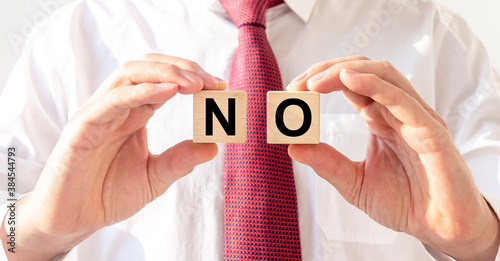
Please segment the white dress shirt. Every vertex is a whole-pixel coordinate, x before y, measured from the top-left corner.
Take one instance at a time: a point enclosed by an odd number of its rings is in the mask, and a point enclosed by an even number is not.
[[[113,1],[90,0],[71,3],[55,14],[46,26],[30,39],[8,82],[0,101],[0,166],[7,162],[7,147],[16,147],[17,192],[23,194],[32,190],[47,159],[67,121],[119,64],[150,52],[178,56],[195,61],[212,74],[227,80],[233,53],[237,45],[237,30],[219,3],[214,0],[117,0]],[[500,122],[499,76],[492,70],[484,49],[462,19],[430,1],[408,0],[353,1],[349,0],[287,0],[285,4],[271,8],[267,13],[267,33],[278,62],[285,85],[316,62],[357,54],[390,62],[408,78],[419,93],[446,121],[457,145],[467,162],[478,186],[495,209],[499,210]],[[64,260],[223,260],[223,146],[219,145],[220,152],[216,158],[195,168],[192,173],[178,181],[165,193],[129,219],[98,231],[70,252]],[[318,176],[307,166],[293,162],[297,190],[302,254],[304,260],[430,260],[447,258],[431,249],[427,251],[419,241],[411,236],[382,227],[361,211],[347,203],[331,185]],[[353,160],[362,160],[365,154],[368,132],[359,114],[337,93],[321,95],[321,141],[330,144]],[[147,125],[149,146],[152,153],[159,153],[182,140],[192,138],[192,95],[177,95],[156,112]],[[7,167],[0,167],[0,181],[3,185],[7,178]],[[7,196],[3,186],[0,200],[5,201]]]

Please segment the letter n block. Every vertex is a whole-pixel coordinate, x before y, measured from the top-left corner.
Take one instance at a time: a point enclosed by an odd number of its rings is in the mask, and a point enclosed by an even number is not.
[[[267,142],[270,144],[319,144],[319,138],[320,122],[319,115],[319,93],[307,91],[292,92],[282,91],[270,91],[267,95]]]
[[[246,93],[243,91],[202,91],[193,95],[193,139],[195,143],[243,143],[246,139]]]

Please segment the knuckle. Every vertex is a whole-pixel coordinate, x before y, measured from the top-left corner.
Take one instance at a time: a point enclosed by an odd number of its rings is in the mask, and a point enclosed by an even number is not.
[[[310,67],[310,71],[314,73],[315,72],[319,72],[325,70],[331,66],[328,61],[323,61],[325,62],[319,62],[314,64]]]
[[[204,83],[202,79],[196,78],[198,79],[193,79],[192,83],[191,81],[192,87],[195,91],[201,91],[203,89],[204,85]]]
[[[444,120],[436,111],[432,110],[428,110],[428,111],[432,118],[433,118],[447,130],[449,130],[449,129],[445,121]]]
[[[172,151],[169,151],[170,157],[168,157],[168,159],[166,163],[167,170],[169,171],[174,180],[178,180],[179,179],[185,175],[183,170],[180,169],[175,163],[176,163],[173,159]]]
[[[396,92],[388,98],[388,103],[386,107],[389,109],[393,110],[397,110],[404,102],[405,99],[406,101],[409,97],[409,95],[403,92]]]
[[[166,70],[174,72],[180,72],[180,68],[177,66],[173,64],[158,64],[158,66],[164,66]]]
[[[155,65],[157,66],[156,70],[161,72],[162,71],[167,72],[173,74],[179,74],[181,69],[177,66],[173,64],[165,63],[159,63]]]
[[[412,96],[405,92],[399,89],[397,89],[397,92],[392,97],[392,104],[395,106],[400,106],[400,105],[405,103],[405,101],[409,101],[413,102],[414,100]]]
[[[132,88],[132,90],[131,94],[133,98],[138,98],[147,95],[152,92],[156,89],[156,85],[151,83],[144,83],[137,86],[139,88]]]
[[[136,102],[138,98],[139,97],[140,97],[148,91],[148,87],[147,89],[148,84],[147,83],[143,83],[138,85],[133,87],[134,88],[129,88],[129,90],[126,96],[127,96],[127,99],[133,102]]]
[[[180,64],[182,68],[190,70],[195,71],[201,70],[201,66],[197,63],[193,61],[187,60],[182,60]]]
[[[347,65],[344,63],[337,63],[333,65],[329,68],[329,71],[334,72],[341,72],[339,71]]]
[[[137,88],[137,91],[140,93],[147,93],[154,90],[155,88],[156,90],[156,84],[150,83],[142,83],[141,85],[140,83],[140,88]]]
[[[358,55],[351,57],[355,60],[371,60],[367,57],[362,55]]]
[[[123,98],[119,88],[113,88],[115,89],[111,89],[107,94],[106,100],[109,102],[113,109],[119,109],[120,105],[122,102]]]
[[[374,82],[380,80],[380,78],[376,75],[372,73],[368,73],[364,75],[364,76],[366,80],[366,81],[370,82]]]
[[[138,57],[138,60],[156,60],[154,59],[156,56],[156,54],[152,53],[147,53],[145,54],[144,54]]]
[[[120,68],[118,69],[126,71],[133,67],[134,66],[136,62],[134,61],[128,61],[124,62],[121,66],[120,64]]]
[[[447,132],[442,130],[437,129],[435,130],[430,132],[427,137],[426,137],[421,140],[424,151],[429,152],[437,152],[442,150],[443,146],[448,143],[449,136]]]
[[[65,140],[66,147],[71,151],[86,151],[90,150],[95,149],[102,143],[104,138],[104,134],[100,128],[98,128],[95,122],[87,119],[84,119],[78,122],[74,122],[70,125],[67,126],[63,132],[62,139]]]
[[[395,70],[394,66],[388,61],[378,61],[378,62],[380,65],[381,66],[385,69],[383,70]]]

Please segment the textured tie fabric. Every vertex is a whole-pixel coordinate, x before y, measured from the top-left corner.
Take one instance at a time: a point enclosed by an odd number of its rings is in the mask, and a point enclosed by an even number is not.
[[[225,144],[224,230],[225,234],[224,251],[225,260],[301,260],[297,203],[291,159],[288,155],[286,145],[272,145],[266,143],[266,95],[269,90],[283,90],[281,78],[276,60],[267,39],[265,31],[265,16],[268,8],[284,1],[252,0],[220,0],[223,6],[239,29],[239,44],[235,52],[231,69],[228,90],[244,90],[247,94],[247,142],[240,144]]]

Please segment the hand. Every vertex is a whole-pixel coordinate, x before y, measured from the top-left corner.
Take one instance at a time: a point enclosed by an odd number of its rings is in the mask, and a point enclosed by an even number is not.
[[[69,121],[49,158],[37,184],[33,192],[19,203],[19,230],[17,252],[10,257],[28,260],[47,260],[67,251],[99,229],[126,219],[133,215],[150,202],[164,193],[171,184],[191,171],[197,165],[213,158],[217,153],[217,146],[213,144],[195,144],[190,141],[184,141],[158,155],[153,155],[148,151],[146,124],[154,112],[177,93],[192,94],[204,89],[225,89],[225,82],[206,73],[195,63],[178,58],[157,54],[149,54],[136,61],[128,62],[115,71]]]
[[[350,57],[323,62],[315,65],[288,86],[288,90],[309,90],[324,93],[342,91],[348,102],[360,112],[370,132],[366,157],[363,162],[353,162],[333,148],[325,144],[313,145],[290,145],[289,153],[292,158],[310,166],[322,177],[334,186],[347,201],[359,208],[380,224],[397,231],[402,231],[412,235],[429,245],[460,260],[494,260],[500,243],[499,221],[475,185],[464,160],[455,146],[444,122],[434,110],[424,102],[405,77],[387,62],[373,61],[363,57]]]

